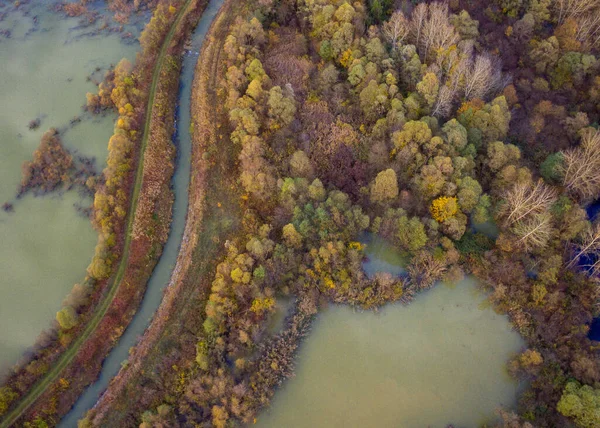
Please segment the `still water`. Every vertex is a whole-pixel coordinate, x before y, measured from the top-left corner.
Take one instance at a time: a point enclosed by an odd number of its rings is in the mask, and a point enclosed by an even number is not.
[[[421,294],[408,306],[388,305],[378,312],[357,312],[349,307],[333,305],[321,312],[314,323],[312,331],[301,346],[297,357],[296,376],[285,383],[276,394],[270,407],[258,417],[257,426],[298,428],[321,427],[446,427],[449,423],[457,427],[476,427],[493,417],[497,406],[515,406],[518,386],[507,374],[505,368],[507,360],[524,346],[524,342],[511,328],[507,318],[480,304],[486,297],[477,290],[475,280],[468,278],[453,286],[439,284],[433,289]],[[373,261],[377,257],[371,252],[368,257]],[[382,247],[371,244],[371,249]]]
[[[50,326],[56,312],[75,282],[82,280],[94,250],[96,235],[88,219],[77,212],[74,205],[89,206],[91,200],[80,197],[77,193],[39,197],[27,196],[15,202],[14,196],[20,181],[22,163],[30,159],[44,132],[52,126],[63,130],[61,137],[66,147],[74,153],[96,158],[97,171],[103,168],[108,140],[112,133],[115,116],[88,118],[71,128],[69,124],[72,118],[83,113],[81,107],[86,101],[85,94],[95,90],[95,85],[85,79],[99,66],[102,70],[124,57],[133,60],[139,44],[125,43],[118,34],[84,35],[98,27],[103,20],[90,27],[80,27],[78,18],[65,18],[47,10],[52,1],[36,1],[17,10],[13,2],[0,2],[0,14],[6,14],[0,22],[0,31],[10,30],[10,37],[0,36],[0,203],[13,202],[14,213],[0,212],[0,343],[0,375],[16,362],[21,354],[32,345],[41,331]],[[28,130],[29,121],[39,117],[42,123],[37,130]],[[139,34],[140,24],[126,28],[135,35]],[[91,8],[100,8],[104,2],[88,2]],[[96,75],[102,77],[103,71]]]

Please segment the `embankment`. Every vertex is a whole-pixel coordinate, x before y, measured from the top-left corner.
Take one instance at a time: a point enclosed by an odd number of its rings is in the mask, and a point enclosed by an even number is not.
[[[103,295],[99,297],[92,314],[82,320],[80,331],[73,335],[65,351],[50,353],[46,352],[48,360],[32,388],[18,383],[22,395],[13,404],[0,426],[7,427],[19,421],[41,420],[53,426],[70,409],[79,394],[100,372],[102,360],[116,343],[136,311],[138,305],[144,294],[145,286],[161,254],[162,247],[168,236],[173,198],[170,187],[175,150],[171,140],[174,130],[174,116],[181,63],[180,56],[183,43],[202,13],[204,3],[200,0],[188,0],[180,4],[180,9],[170,5],[167,10],[174,17],[154,63],[146,58],[138,58],[138,63],[152,64],[151,82],[148,88],[148,94],[134,180],[131,184],[131,202],[126,223],[120,262]]]
[[[143,398],[138,394],[142,378],[161,362],[164,346],[169,343],[169,338],[180,334],[189,335],[189,323],[198,324],[197,314],[192,315],[205,300],[215,259],[222,249],[226,237],[236,226],[238,198],[228,173],[233,166],[233,152],[231,144],[217,126],[220,110],[217,95],[220,56],[225,33],[233,16],[231,12],[232,1],[214,0],[209,5],[204,17],[209,17],[213,10],[220,9],[202,43],[202,49],[195,68],[191,101],[191,125],[189,129],[192,141],[191,172],[189,190],[189,202],[184,234],[174,270],[160,306],[138,345],[132,350],[126,367],[122,368],[98,402],[86,417],[92,426],[117,426],[139,416],[139,411],[154,402],[160,402],[159,393],[153,394],[145,389]],[[191,348],[181,349],[182,354],[193,350],[193,344]],[[223,225],[222,218],[231,224]]]

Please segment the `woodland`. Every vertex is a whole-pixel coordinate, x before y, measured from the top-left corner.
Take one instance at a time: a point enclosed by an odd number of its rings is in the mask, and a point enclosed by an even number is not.
[[[140,375],[141,390],[153,398],[128,402],[128,423],[143,426],[234,426],[253,422],[261,409],[269,404],[278,386],[293,373],[293,357],[315,314],[328,301],[368,309],[392,302],[407,302],[439,281],[456,281],[469,272],[482,281],[496,310],[506,314],[529,346],[507,364],[512,375],[528,382],[516,409],[499,409],[500,427],[600,426],[600,369],[597,344],[588,338],[589,324],[598,310],[600,226],[590,208],[600,195],[600,132],[598,128],[600,101],[600,2],[585,0],[521,0],[425,2],[298,0],[262,0],[237,3],[223,46],[219,95],[225,112],[217,126],[226,129],[235,159],[236,188],[240,193],[241,227],[224,243],[224,255],[217,260],[205,297],[197,299],[184,335],[171,337],[169,350],[164,352],[152,375]],[[363,250],[360,237],[364,231],[379,234],[405,253],[409,261],[405,277],[381,274],[369,279],[362,270]],[[282,333],[272,336],[266,331],[278,297],[292,296],[295,304]],[[215,150],[225,150],[224,144],[202,155],[207,162],[216,162]],[[98,422],[92,413],[81,426]]]
[[[588,337],[590,322],[599,314],[600,224],[593,205],[600,197],[600,43],[600,0],[451,0],[447,2],[374,0],[228,0],[230,22],[222,36],[216,92],[220,113],[203,124],[220,129],[222,138],[195,160],[192,166],[218,165],[223,156],[231,156],[221,194],[209,193],[204,203],[219,208],[227,193],[235,203],[236,222],[227,240],[212,239],[219,247],[206,280],[193,275],[194,297],[185,303],[189,316],[182,330],[165,330],[153,364],[131,382],[127,401],[110,403],[103,417],[92,410],[79,427],[115,425],[98,419],[124,413],[119,425],[148,427],[229,427],[252,423],[287,378],[293,375],[294,357],[316,314],[327,303],[348,304],[365,311],[393,302],[407,303],[440,281],[454,282],[469,274],[480,279],[495,310],[507,315],[528,346],[507,363],[511,375],[527,383],[515,409],[498,409],[498,427],[600,427],[600,347]],[[140,126],[145,70],[173,12],[161,1],[141,40],[143,52],[135,66],[122,61],[88,100],[89,110],[116,109],[120,116],[109,144],[109,161],[94,200],[94,220],[100,235],[97,252],[88,271],[91,278],[101,281],[110,275],[120,252],[131,169]],[[364,248],[360,237],[366,232],[380,235],[406,255],[407,275],[396,277],[383,273],[370,278],[363,272]],[[163,242],[169,213],[148,211],[133,236]],[[67,340],[90,296],[81,304],[67,304],[59,315],[58,341]],[[278,298],[292,298],[293,306],[281,333],[268,332]],[[16,397],[15,387],[26,375],[0,390],[0,415]],[[49,170],[52,184],[73,165],[67,153]],[[154,158],[158,169],[172,149],[164,145]],[[28,165],[27,181],[37,186],[36,162]],[[141,194],[157,196],[166,183],[157,178],[155,187]],[[206,130],[191,129],[196,136]]]

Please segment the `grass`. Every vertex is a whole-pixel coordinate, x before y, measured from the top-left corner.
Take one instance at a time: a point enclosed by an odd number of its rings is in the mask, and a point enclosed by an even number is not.
[[[131,204],[128,215],[126,234],[122,257],[113,281],[108,292],[99,305],[95,313],[83,331],[72,344],[60,357],[44,377],[37,382],[11,411],[9,411],[0,424],[0,428],[7,428],[14,424],[29,407],[37,400],[58,377],[62,371],[72,362],[82,345],[95,331],[107,312],[118,290],[126,270],[129,258],[129,250],[131,243],[131,236],[138,199],[143,179],[143,173],[144,155],[149,137],[155,96],[165,56],[176,30],[190,5],[195,0],[187,0],[180,10],[165,39],[160,51],[152,76],[152,82],[147,103],[144,130],[138,163],[131,200]]]

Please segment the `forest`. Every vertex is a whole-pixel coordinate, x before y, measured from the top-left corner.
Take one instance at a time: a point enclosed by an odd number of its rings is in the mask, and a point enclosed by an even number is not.
[[[104,410],[92,410],[80,426],[96,426],[110,421],[142,426],[232,426],[254,422],[260,409],[269,404],[278,386],[293,373],[294,355],[315,314],[328,301],[366,309],[397,301],[407,303],[440,280],[455,281],[470,273],[481,279],[496,310],[507,315],[528,346],[508,364],[512,375],[528,382],[516,409],[499,409],[502,427],[600,426],[600,369],[597,345],[587,337],[590,322],[598,312],[598,274],[600,270],[600,227],[591,208],[600,195],[600,61],[600,2],[589,0],[516,0],[431,2],[312,0],[264,0],[229,3],[229,21],[223,36],[217,96],[222,106],[216,127],[222,132],[214,147],[202,149],[202,162],[215,166],[227,151],[234,165],[233,190],[221,189],[238,199],[240,223],[228,237],[209,277],[192,279],[197,291],[189,309],[192,316],[149,365],[154,374],[138,373],[126,391],[144,391],[145,399],[106,404]],[[409,260],[406,276],[367,278],[361,267],[365,252],[359,238],[364,231],[378,234],[402,250]],[[294,306],[283,331],[273,336],[266,332],[278,297],[293,296]],[[205,204],[216,204],[226,196],[210,194]],[[118,408],[124,419],[108,414]]]
[[[407,304],[440,282],[457,282],[467,275],[478,277],[494,310],[506,315],[528,346],[506,363],[510,375],[526,384],[516,408],[498,408],[498,427],[520,428],[573,426],[591,428],[600,426],[600,347],[588,337],[590,322],[600,314],[600,219],[595,219],[600,192],[600,17],[599,0],[471,0],[427,1],[375,0],[227,0],[212,28],[212,38],[200,56],[194,88],[192,175],[188,221],[196,230],[184,249],[187,265],[180,287],[164,297],[169,309],[158,317],[157,328],[130,353],[134,368],[127,367],[78,427],[107,426],[169,427],[190,426],[226,428],[254,423],[284,381],[294,374],[294,358],[317,313],[330,303],[351,305],[358,310],[374,310],[392,302]],[[88,111],[116,110],[119,115],[109,146],[108,165],[94,187],[94,222],[100,237],[86,280],[98,285],[114,274],[126,238],[126,222],[152,66],[180,3],[159,2],[140,40],[142,48],[135,65],[122,60],[87,99]],[[153,145],[143,161],[145,178],[132,229],[138,270],[127,271],[131,282],[141,273],[149,275],[148,254],[155,258],[167,236],[171,204],[168,179],[172,173],[172,118],[164,129],[155,124],[150,137]],[[60,397],[87,367],[96,373],[107,350],[106,337],[114,344],[139,300],[140,287],[123,291],[95,339],[84,346],[68,379],[61,376],[24,426],[46,426],[46,419],[66,413],[75,396]],[[33,359],[0,388],[0,416],[48,367],[48,363],[74,339],[101,291],[77,285],[57,317],[59,328]],[[23,186],[34,189],[87,179],[51,131],[24,170]],[[364,233],[377,234],[400,250],[408,261],[405,276],[365,275]],[[179,63],[174,52],[183,44],[183,35],[177,39],[155,103],[160,121],[173,115]],[[280,297],[294,302],[280,333],[269,332]],[[112,2],[122,20],[134,7],[124,1]],[[84,13],[80,2],[72,13]]]

